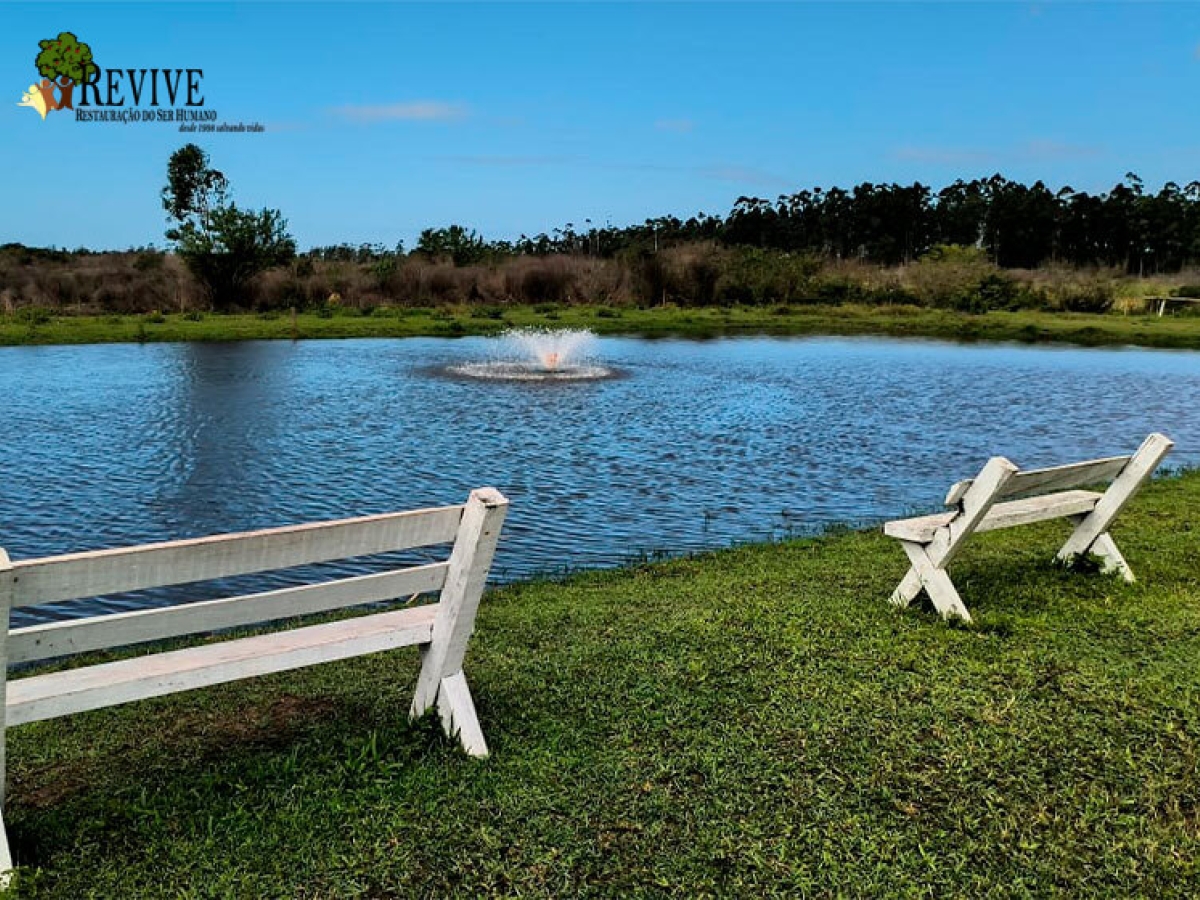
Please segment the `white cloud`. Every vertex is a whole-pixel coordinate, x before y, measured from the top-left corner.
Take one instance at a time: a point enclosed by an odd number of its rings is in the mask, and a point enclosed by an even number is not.
[[[358,122],[403,121],[453,121],[465,118],[469,112],[465,106],[439,101],[410,101],[390,104],[372,105],[345,105],[333,108],[331,112],[339,117]]]

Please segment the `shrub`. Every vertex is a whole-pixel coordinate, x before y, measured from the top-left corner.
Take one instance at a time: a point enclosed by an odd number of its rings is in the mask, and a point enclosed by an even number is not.
[[[895,305],[921,305],[920,298],[907,289],[899,285],[884,285],[870,290],[864,298],[872,303],[882,305],[886,304]]]
[[[692,305],[707,306],[715,302],[717,294],[717,286],[721,276],[721,269],[715,254],[701,250],[702,255],[682,259],[682,274],[680,287],[683,298]]]
[[[535,304],[553,306],[570,300],[573,279],[569,270],[562,260],[550,258],[534,258],[527,261],[504,278],[505,290],[507,295]]]
[[[153,250],[146,250],[138,253],[133,262],[133,268],[140,272],[145,272],[162,269],[165,258],[165,254],[161,252]]]
[[[430,295],[436,300],[444,302],[457,302],[464,299],[464,293],[461,289],[459,281],[453,268],[449,266],[440,265],[435,267],[430,271],[427,285]]]
[[[1111,310],[1114,302],[1114,292],[1111,284],[1093,282],[1069,286],[1060,293],[1059,299],[1063,309],[1073,312],[1094,313],[1105,313]]]
[[[824,303],[838,304],[857,300],[862,298],[862,289],[860,284],[844,276],[835,276],[819,278],[815,281],[811,292],[813,297]]]
[[[954,245],[938,245],[904,271],[903,279],[909,292],[923,304],[969,312],[982,312],[1009,303],[1015,297],[1016,288],[1000,269],[988,260],[986,253],[977,248]]]
[[[643,252],[634,257],[631,264],[634,278],[634,291],[636,299],[644,305],[654,305],[665,302],[667,297],[668,274],[662,258],[659,254]]]
[[[16,321],[32,326],[37,326],[47,324],[51,321],[52,317],[50,310],[36,306],[21,308],[16,314]]]

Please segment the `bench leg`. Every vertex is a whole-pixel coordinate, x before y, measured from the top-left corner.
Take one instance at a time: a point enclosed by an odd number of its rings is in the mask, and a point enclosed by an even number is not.
[[[473,756],[486,756],[488,752],[462,668],[466,649],[507,508],[507,501],[492,489],[481,489],[473,492],[466,504],[450,559],[446,581],[439,599],[439,608],[430,643],[421,647],[422,665],[409,717],[417,718],[436,704],[448,735],[458,737],[467,753]]]
[[[5,826],[2,815],[0,815],[0,891],[6,890],[9,886],[13,872],[13,865]]]
[[[460,669],[457,673],[440,679],[433,702],[423,702],[428,698],[428,694],[419,694],[414,697],[410,710],[410,720],[415,720],[424,714],[431,705],[436,705],[445,734],[452,739],[458,739],[467,754],[474,757],[486,757],[489,753],[464,672]],[[422,647],[422,657],[428,653],[427,647]]]
[[[966,622],[973,621],[945,569],[934,564],[923,545],[908,541],[901,541],[901,545],[909,558],[916,576],[940,614],[945,618],[957,616]],[[905,587],[908,581],[907,576],[898,590]]]
[[[958,512],[949,523],[936,531],[932,539],[926,544],[900,539],[901,544],[913,565],[889,599],[894,605],[905,607],[924,589],[943,617],[957,616],[968,622],[972,619],[944,569],[984,518],[1008,482],[1018,470],[1016,466],[1004,457],[992,457],[961,496],[957,496]]]
[[[1107,533],[1114,519],[1151,474],[1173,445],[1169,438],[1157,433],[1149,435],[1098,501],[1092,512],[1078,520],[1075,529],[1059,551],[1057,558],[1063,561],[1090,551],[1104,558],[1120,572],[1120,565],[1114,561],[1120,558],[1112,541],[1102,542],[1101,538]]]
[[[1128,583],[1132,583],[1136,580],[1131,568],[1117,547],[1109,532],[1105,532],[1096,538],[1086,552],[1090,552],[1102,560],[1102,571],[1106,574],[1118,574]],[[1074,554],[1069,554],[1065,545],[1056,555],[1056,559],[1061,562],[1069,562]],[[1084,520],[1086,516],[1074,516],[1070,519],[1077,525]]]
[[[915,569],[911,568],[889,598],[889,603],[905,609],[919,594],[922,588],[921,580]]]
[[[1102,571],[1108,574],[1118,574],[1128,583],[1132,583],[1136,580],[1131,568],[1126,561],[1108,532],[1104,532],[1092,545],[1091,552],[1102,559],[1104,563]]]
[[[466,753],[474,757],[486,757],[489,751],[480,726],[471,694],[464,674],[461,670],[454,675],[442,679],[438,693],[437,704],[441,721],[446,734],[452,738],[457,737]]]

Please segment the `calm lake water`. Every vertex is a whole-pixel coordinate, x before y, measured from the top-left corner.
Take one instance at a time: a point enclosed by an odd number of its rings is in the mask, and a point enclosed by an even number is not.
[[[1200,353],[1162,351],[954,344],[880,339],[733,338],[709,341],[606,338],[596,342],[596,355],[624,376],[602,381],[540,384],[458,379],[441,374],[446,365],[487,358],[494,346],[485,339],[426,339],[0,348],[0,381],[7,389],[0,466],[0,543],[14,559],[458,502],[475,486],[494,484],[513,501],[494,572],[502,580],[569,568],[615,565],[639,554],[678,553],[936,509],[950,481],[974,474],[990,455],[1003,453],[1024,467],[1132,451],[1150,430],[1163,430],[1177,441],[1170,465],[1200,464]],[[188,589],[47,610],[50,617],[211,595]]]

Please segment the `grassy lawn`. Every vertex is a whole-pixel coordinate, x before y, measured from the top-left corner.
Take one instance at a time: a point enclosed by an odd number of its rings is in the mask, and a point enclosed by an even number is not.
[[[417,670],[416,651],[385,654],[17,728],[10,732],[8,824],[20,871],[16,892],[35,897],[752,896],[1197,896],[1200,883],[1200,472],[1152,483],[1119,521],[1115,537],[1142,580],[1132,587],[1109,577],[1062,572],[1049,563],[1068,526],[1055,523],[980,536],[956,562],[955,580],[978,621],[974,627],[948,626],[927,609],[894,610],[884,600],[906,568],[900,548],[877,532],[848,533],[504,588],[488,595],[466,666],[493,755],[485,762],[466,759],[429,719],[411,726],[404,717]]]
[[[975,315],[946,310],[901,306],[799,305],[785,307],[619,308],[587,306],[519,306],[440,309],[381,308],[368,317],[349,309],[324,318],[314,313],[298,314],[294,324],[288,313],[208,315],[193,320],[182,315],[53,317],[38,323],[0,315],[0,345],[154,341],[433,336],[492,334],[510,327],[528,326],[588,328],[602,334],[676,335],[701,337],[740,333],[919,336],[971,340],[1059,341],[1086,345],[1127,344],[1147,346],[1200,349],[1200,315],[1178,314],[1159,318],[1153,315],[1058,313],[1036,311],[998,312]]]

